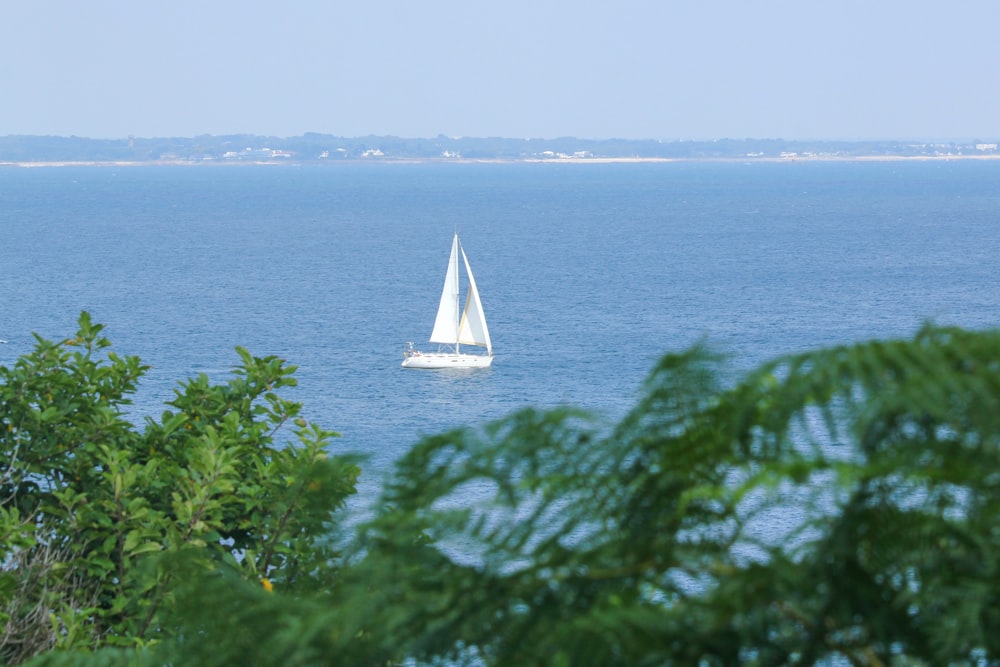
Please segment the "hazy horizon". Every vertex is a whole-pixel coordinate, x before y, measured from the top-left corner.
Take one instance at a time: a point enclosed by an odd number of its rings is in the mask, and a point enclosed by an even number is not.
[[[310,132],[340,136],[562,138],[704,141],[747,138],[804,141],[961,141],[1000,137],[1000,75],[987,29],[1000,14],[991,0],[961,0],[945,5],[927,0],[853,0],[827,5],[780,0],[757,3],[726,0],[686,3],[664,0],[623,0],[615,4],[587,0],[515,0],[494,6],[444,0],[421,4],[392,0],[344,5],[309,0],[278,6],[262,0],[148,3],[13,0],[5,9],[0,32],[10,57],[0,68],[0,135],[59,136],[105,139],[245,134],[293,138]]]
[[[0,137],[27,137],[111,141],[175,139],[195,139],[199,137],[251,136],[262,138],[290,139],[313,135],[328,136],[345,139],[358,139],[368,137],[392,137],[405,140],[432,140],[440,136],[453,140],[472,140],[485,139],[537,141],[553,141],[563,139],[578,139],[584,141],[601,141],[658,142],[663,143],[739,141],[759,142],[776,141],[795,143],[823,142],[836,143],[962,143],[1000,140],[1000,132],[991,136],[945,137],[905,137],[859,138],[846,139],[826,137],[715,137],[688,139],[680,138],[641,137],[629,138],[616,136],[598,137],[585,137],[564,134],[549,136],[521,137],[493,135],[489,136],[450,136],[441,134],[424,136],[401,135],[396,133],[349,135],[307,130],[301,133],[292,135],[281,135],[273,133],[217,132],[206,132],[189,135],[148,135],[94,136],[51,134],[7,134]]]

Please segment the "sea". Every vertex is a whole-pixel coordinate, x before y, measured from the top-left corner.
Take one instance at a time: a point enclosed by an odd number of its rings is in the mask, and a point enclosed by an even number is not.
[[[81,310],[103,325],[116,353],[137,355],[150,366],[130,409],[137,424],[160,415],[182,380],[201,374],[224,383],[239,362],[236,345],[258,356],[277,355],[297,367],[298,386],[285,394],[303,404],[304,416],[341,434],[330,450],[365,456],[359,502],[371,502],[396,460],[420,438],[456,427],[482,425],[524,407],[577,406],[612,424],[636,404],[644,379],[661,355],[704,341],[727,355],[736,374],[781,354],[870,339],[912,336],[927,321],[982,330],[1000,325],[1000,161],[951,160],[620,163],[353,163],[239,166],[73,166],[0,169],[0,340],[0,365],[9,366],[34,347],[34,334],[54,341],[73,335]],[[454,232],[459,232],[483,300],[496,354],[492,369],[468,371],[416,371],[399,367],[408,340],[427,348]]]

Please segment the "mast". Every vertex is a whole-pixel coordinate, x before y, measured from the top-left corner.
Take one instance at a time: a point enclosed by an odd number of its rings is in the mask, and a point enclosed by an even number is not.
[[[457,253],[455,253],[454,272],[455,289],[456,293],[455,306],[455,353],[460,355],[460,345],[459,341],[461,337],[460,328],[461,317],[460,280],[460,273]],[[461,252],[464,256],[464,249],[461,248],[461,244],[456,230],[454,238],[455,245]]]

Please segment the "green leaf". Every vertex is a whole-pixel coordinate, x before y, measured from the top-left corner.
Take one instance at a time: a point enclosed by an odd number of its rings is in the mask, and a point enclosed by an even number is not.
[[[138,545],[130,551],[132,555],[138,555],[152,552],[161,551],[163,548],[159,542],[153,541],[146,541]]]

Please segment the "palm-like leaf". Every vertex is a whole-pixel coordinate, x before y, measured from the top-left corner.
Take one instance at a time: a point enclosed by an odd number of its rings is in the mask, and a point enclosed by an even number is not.
[[[481,430],[450,433],[422,442],[403,460],[384,500],[394,509],[372,523],[368,546],[380,559],[403,548],[435,553],[435,571],[421,574],[423,589],[434,588],[435,607],[458,612],[430,635],[421,595],[393,608],[395,637],[420,638],[421,656],[442,655],[462,646],[496,664],[548,664],[590,656],[605,664],[636,664],[652,656],[661,663],[717,662],[803,659],[808,663],[836,654],[858,663],[910,654],[931,660],[960,659],[991,648],[994,560],[1000,465],[1000,335],[926,326],[910,341],[877,341],[782,357],[723,387],[724,361],[700,347],[664,359],[649,378],[644,398],[614,429],[604,430],[571,411],[523,412]],[[948,619],[963,618],[961,632]]]

